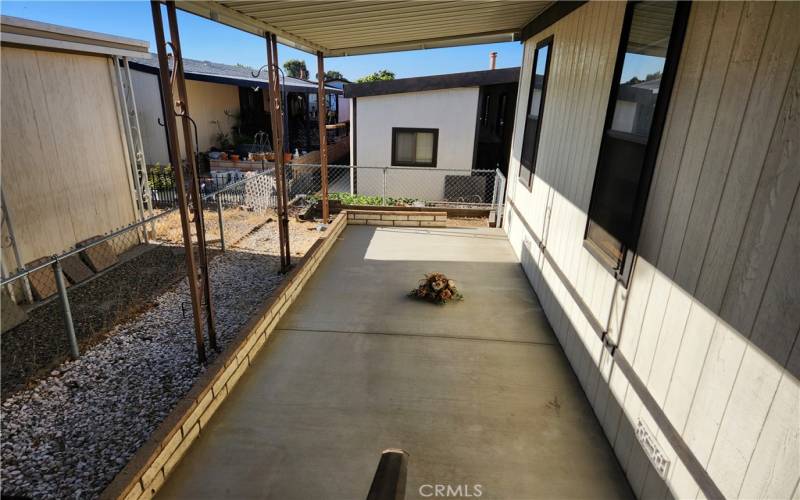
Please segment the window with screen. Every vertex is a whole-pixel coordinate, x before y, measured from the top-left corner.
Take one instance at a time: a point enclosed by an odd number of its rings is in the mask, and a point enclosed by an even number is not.
[[[538,43],[534,54],[532,81],[530,87],[523,139],[519,177],[526,186],[530,187],[535,167],[541,124],[541,118],[544,108],[550,62],[552,55],[553,38],[551,37]]]
[[[600,260],[619,275],[624,272],[627,253],[635,250],[666,112],[688,14],[688,4],[683,2],[646,1],[628,4],[626,12],[595,177],[586,232],[587,246]]]
[[[392,130],[392,165],[404,166],[435,167],[436,165],[438,141],[438,129],[394,128]]]

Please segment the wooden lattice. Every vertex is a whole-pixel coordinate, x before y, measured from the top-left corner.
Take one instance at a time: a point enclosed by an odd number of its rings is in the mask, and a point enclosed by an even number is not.
[[[255,173],[246,173],[245,175],[248,180],[245,182],[244,193],[244,205],[251,210],[258,212],[262,212],[270,208],[276,208],[276,195],[277,191],[274,177],[269,175],[258,175]]]

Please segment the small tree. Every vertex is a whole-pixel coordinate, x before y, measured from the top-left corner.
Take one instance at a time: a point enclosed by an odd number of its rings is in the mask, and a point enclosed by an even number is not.
[[[373,82],[377,81],[394,80],[396,75],[391,71],[384,69],[382,69],[373,73],[360,78],[356,81],[359,83]]]
[[[340,80],[344,80],[344,77],[342,73],[338,71],[334,70],[329,70],[325,72],[324,79],[325,81]]]
[[[297,59],[291,59],[284,62],[283,66],[287,76],[295,78],[302,78],[309,73],[308,72],[305,61]]]

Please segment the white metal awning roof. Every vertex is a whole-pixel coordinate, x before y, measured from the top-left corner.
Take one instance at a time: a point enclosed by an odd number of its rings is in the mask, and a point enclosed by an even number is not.
[[[179,9],[261,36],[266,32],[273,32],[281,43],[312,53],[321,51],[326,57],[421,49],[518,40],[523,27],[551,5],[552,1],[465,0],[387,1],[237,1],[222,0],[218,1],[184,1],[176,3]]]

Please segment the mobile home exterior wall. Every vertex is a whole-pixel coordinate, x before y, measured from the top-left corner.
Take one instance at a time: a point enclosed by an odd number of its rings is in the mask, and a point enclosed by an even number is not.
[[[4,45],[2,49],[2,186],[8,217],[13,229],[22,262],[16,263],[10,249],[3,245],[4,272],[13,272],[18,266],[65,251],[85,239],[108,232],[136,221],[135,196],[120,108],[118,103],[115,70],[111,58],[103,55],[60,52]],[[3,230],[4,240],[8,235],[5,220]]]
[[[727,497],[787,498],[797,494],[800,474],[800,347],[796,341],[800,324],[800,206],[796,199],[800,183],[799,120],[800,116],[800,64],[798,60],[800,3],[697,2],[692,6],[650,190],[633,270],[628,284],[619,281],[583,246],[587,217],[626,4],[590,1],[526,41],[510,167],[506,231],[561,343],[638,497],[686,497],[719,493]],[[517,180],[535,45],[553,35],[553,52],[534,178],[530,189]],[[669,464],[662,477],[649,462],[640,439],[650,439]]]
[[[464,170],[467,175],[472,167],[478,104],[479,87],[472,87],[361,97],[357,98],[358,125],[356,129],[357,165],[371,167],[392,166],[392,128],[399,127],[435,129],[439,130],[436,166],[430,174],[417,174],[418,181],[411,185],[406,180],[403,189],[403,195],[424,199],[440,200],[444,198],[444,177],[456,172],[434,172],[438,170]],[[358,189],[360,194],[381,195],[383,183],[382,171],[363,169],[358,172]]]
[[[233,116],[239,113],[240,105],[238,86],[191,80],[186,81],[188,98],[191,114],[197,126],[197,134],[199,151],[206,151],[216,144],[216,135],[221,131],[230,135],[234,120]],[[143,132],[145,156],[149,164],[159,163],[164,164],[169,163],[169,159],[165,131],[158,123],[159,118],[163,124],[163,114],[157,74],[132,69],[131,72],[139,117]],[[182,134],[179,134],[179,142],[182,152],[184,150]]]

